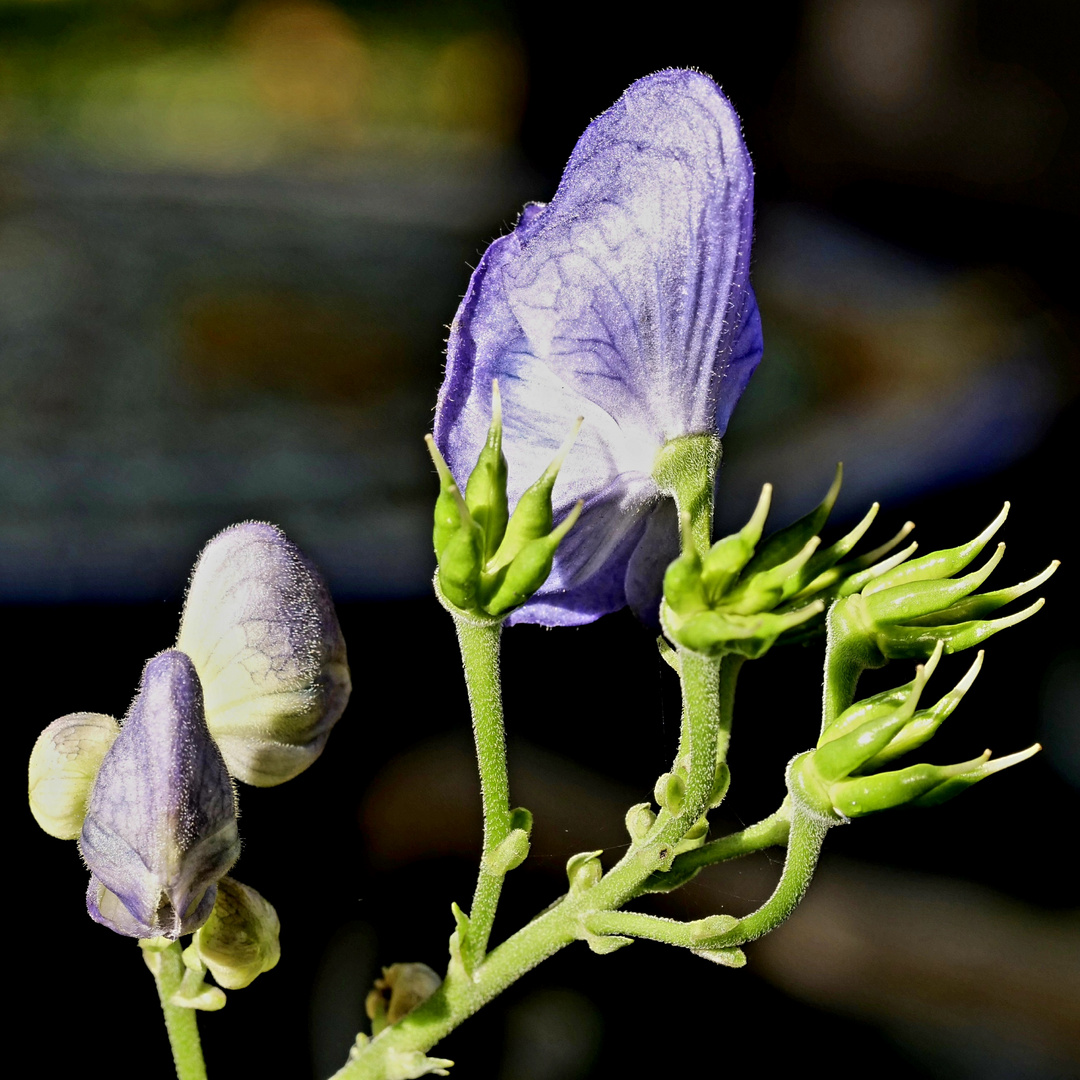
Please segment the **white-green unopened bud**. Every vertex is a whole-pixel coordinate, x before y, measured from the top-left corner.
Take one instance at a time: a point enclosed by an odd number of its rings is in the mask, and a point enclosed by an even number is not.
[[[204,547],[190,579],[177,647],[192,659],[203,688],[206,723],[232,776],[256,786],[272,786],[288,780],[306,769],[320,754],[332,728],[344,710],[351,688],[345,646],[331,598],[318,571],[279,529],[266,523],[246,522],[221,532]]]
[[[81,832],[91,791],[103,759],[119,733],[119,723],[110,716],[93,713],[73,713],[55,720],[39,736],[31,754],[29,766],[29,804],[35,819],[42,829],[54,837],[69,840],[77,839]]]
[[[273,968],[280,960],[279,923],[275,908],[256,891],[227,876],[220,879],[214,908],[208,920],[193,936],[192,946],[198,957],[211,972],[216,982],[222,987],[233,990],[248,986],[258,975]]]
[[[417,962],[397,963],[383,969],[382,978],[376,980],[365,1002],[365,1010],[370,1020],[379,1027],[395,1023],[424,1002],[442,985],[441,977],[428,965]]]

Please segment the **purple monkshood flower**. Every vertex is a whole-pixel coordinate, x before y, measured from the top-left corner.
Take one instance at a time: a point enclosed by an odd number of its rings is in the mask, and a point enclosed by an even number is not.
[[[225,763],[206,725],[200,681],[188,655],[171,649],[147,661],[139,690],[122,729],[103,760],[92,791],[80,839],[80,851],[92,874],[86,900],[92,918],[121,934],[136,937],[163,936],[174,939],[200,927],[212,912],[219,880],[240,856],[234,791]]]
[[[220,532],[203,549],[190,580],[176,648],[157,655],[145,665],[140,689],[122,726],[103,714],[72,713],[50,724],[38,739],[30,759],[29,792],[32,813],[46,832],[63,839],[77,838],[91,874],[86,907],[95,920],[128,937],[175,937],[195,931],[211,916],[219,881],[240,855],[232,777],[259,786],[273,786],[295,777],[318,758],[349,697],[351,686],[345,645],[330,595],[319,572],[279,528],[266,523],[245,522]]]
[[[580,415],[584,426],[554,488],[556,520],[583,499],[582,517],[559,547],[548,582],[507,621],[565,625],[582,624],[628,604],[653,619],[664,567],[678,552],[674,509],[652,476],[656,455],[667,442],[685,435],[721,434],[762,353],[760,319],[748,276],[752,229],[752,169],[734,109],[710,78],[693,70],[667,70],[640,80],[589,127],[578,142],[550,204],[526,206],[512,234],[494,241],[478,264],[450,332],[445,378],[438,400],[434,439],[462,488],[477,459],[491,419],[492,380],[500,381],[511,506],[542,472]]]

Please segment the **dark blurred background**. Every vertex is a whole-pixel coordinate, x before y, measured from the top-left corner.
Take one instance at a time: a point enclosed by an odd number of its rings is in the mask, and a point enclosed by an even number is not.
[[[1080,145],[1079,8],[1072,0],[812,0],[808,3],[659,5],[644,18],[619,5],[542,9],[520,3],[165,0],[1,0],[0,16],[0,598],[6,634],[16,852],[7,883],[25,953],[15,953],[24,1037],[45,1075],[167,1075],[167,1049],[152,986],[135,947],[88,921],[77,850],[36,831],[22,801],[26,758],[40,728],[70,710],[124,713],[144,659],[173,642],[187,569],[213,531],[248,516],[277,522],[322,564],[335,593],[354,668],[355,694],[321,761],[283,789],[240,792],[245,850],[236,874],[274,902],[283,921],[281,965],[201,1021],[211,1072],[325,1077],[343,1062],[379,966],[406,959],[444,967],[452,898],[467,906],[479,840],[479,804],[451,623],[429,595],[432,477],[420,439],[430,425],[447,326],[476,259],[529,199],[549,199],[578,134],[636,78],[665,66],[696,66],[716,77],[740,112],[757,169],[755,276],[766,330],[766,356],[731,424],[720,488],[720,526],[741,524],[763,480],[777,484],[776,524],[815,503],[842,458],[848,479],[834,523],[841,527],[881,498],[880,539],[912,517],[924,550],[966,540],[1012,499],[1002,584],[1032,576],[1053,556],[1065,560],[1038,619],[989,642],[986,670],[929,755],[943,762],[1045,742],[1045,753],[936,811],[884,814],[832,832],[816,887],[785,929],[749,949],[748,969],[724,971],[676,950],[642,942],[606,958],[573,946],[532,973],[443,1044],[462,1076],[530,1080],[639,1075],[658,1044],[684,1069],[787,1070],[811,1058],[897,1076],[1056,1080],[1080,1074],[1080,926],[1071,874],[1080,796],[1080,642],[1065,614],[1075,589],[1067,517],[1075,488],[1078,367],[1075,250]],[[620,853],[625,806],[645,798],[676,744],[677,694],[648,634],[624,613],[571,632],[516,627],[504,640],[514,799],[537,814],[532,859],[509,879],[497,938],[562,892],[565,858],[585,848]],[[743,673],[732,760],[734,781],[715,833],[769,814],[782,796],[782,765],[815,737],[821,646],[769,655]],[[747,912],[772,889],[780,854],[711,870],[654,910],[681,917]],[[942,664],[941,690],[967,667],[960,657]],[[907,680],[896,664],[873,685]]]

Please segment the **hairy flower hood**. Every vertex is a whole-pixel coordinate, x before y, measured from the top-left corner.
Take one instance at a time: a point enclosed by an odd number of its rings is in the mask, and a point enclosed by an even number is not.
[[[445,377],[438,404],[434,438],[462,487],[479,454],[491,417],[491,385],[497,378],[502,395],[511,505],[543,470],[579,415],[585,424],[554,489],[556,521],[579,499],[585,501],[582,517],[559,547],[549,580],[509,621],[574,626],[628,604],[654,615],[662,566],[678,551],[675,515],[652,475],[656,455],[668,441],[688,434],[721,434],[762,353],[760,322],[748,275],[752,228],[752,169],[735,111],[711,79],[692,70],[668,70],[637,81],[580,138],[550,204],[526,206],[513,232],[493,242],[476,268],[451,330]]]

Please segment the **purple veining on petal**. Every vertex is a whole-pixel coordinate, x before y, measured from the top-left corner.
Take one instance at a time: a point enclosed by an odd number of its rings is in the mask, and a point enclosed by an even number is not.
[[[546,466],[579,414],[584,426],[554,489],[556,521],[580,498],[586,503],[582,518],[559,548],[549,582],[509,620],[562,625],[586,622],[626,604],[629,590],[646,611],[643,568],[661,546],[652,530],[647,549],[634,559],[649,516],[663,502],[651,474],[656,454],[666,442],[681,435],[724,432],[733,408],[761,355],[760,319],[748,278],[752,229],[752,172],[736,114],[711,79],[693,71],[664,71],[634,83],[614,106],[592,123],[577,144],[551,204],[527,206],[513,232],[491,244],[474,273],[451,330],[445,379],[439,397],[434,436],[455,477],[463,484],[476,460],[490,419],[492,379],[500,380],[511,505]]]
[[[88,898],[88,912],[98,921],[128,936],[164,936],[172,938],[194,931],[209,915],[213,901],[205,898],[240,855],[234,792],[221,755],[205,724],[201,685],[189,657],[172,649],[157,655],[144,668],[141,686],[119,735],[104,759],[94,785],[80,840],[80,850],[93,875]]]
[[[233,776],[258,786],[270,786],[288,780],[309,766],[320,755],[330,732],[345,708],[351,689],[345,646],[331,597],[319,572],[279,528],[264,522],[246,522],[223,530],[204,547],[191,577],[177,646],[191,656],[204,686],[207,722]]]

